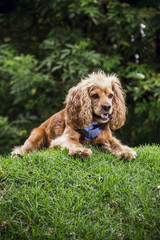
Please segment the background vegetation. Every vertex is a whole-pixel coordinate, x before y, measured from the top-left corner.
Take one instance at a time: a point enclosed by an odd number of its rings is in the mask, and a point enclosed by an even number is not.
[[[102,69],[107,73],[115,72],[121,80],[127,96],[127,105],[129,109],[128,119],[125,127],[118,132],[122,141],[134,146],[145,142],[150,143],[155,142],[160,144],[160,133],[158,129],[160,122],[160,24],[160,8],[159,1],[141,0],[137,1],[103,0],[23,0],[7,0],[0,2],[0,7],[1,11],[0,18],[1,33],[0,46],[0,151],[4,153],[11,150],[13,146],[21,143],[27,136],[30,130],[37,125],[62,108],[64,99],[68,89],[79,81],[80,78],[91,72]]]

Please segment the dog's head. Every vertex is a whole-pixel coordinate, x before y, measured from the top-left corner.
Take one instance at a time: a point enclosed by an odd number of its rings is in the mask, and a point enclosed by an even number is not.
[[[125,122],[126,109],[125,104],[124,95],[122,91],[121,85],[118,79],[115,75],[106,76],[104,72],[100,71],[97,73],[89,74],[87,78],[83,79],[74,87],[70,89],[66,98],[66,120],[67,124],[71,125],[72,128],[79,129],[84,128],[91,124],[94,121],[98,122],[103,123],[109,122],[111,128],[116,129],[120,128]]]

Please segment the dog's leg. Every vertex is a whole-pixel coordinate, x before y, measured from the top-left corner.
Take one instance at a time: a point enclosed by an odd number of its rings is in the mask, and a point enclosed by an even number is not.
[[[121,158],[124,158],[130,160],[136,157],[136,155],[137,155],[135,151],[129,147],[124,145],[122,145],[120,141],[114,137],[112,137],[112,138],[105,143],[104,143],[102,147],[105,149],[107,149],[113,153],[115,155]]]
[[[77,156],[82,158],[86,158],[91,156],[92,152],[91,150],[87,148],[83,148],[82,144],[79,143],[80,134],[76,131],[68,127],[68,128],[65,129],[64,134],[57,138],[51,141],[50,148],[55,148],[56,146],[60,146],[62,150],[66,149],[69,150],[69,155],[72,156],[72,155]]]
[[[11,155],[15,154],[20,155],[26,152],[32,151],[36,149],[42,149],[44,147],[48,147],[49,143],[47,134],[44,127],[39,127],[34,129],[33,130],[30,135],[28,139],[25,141],[24,145],[16,147],[15,147],[11,153]]]

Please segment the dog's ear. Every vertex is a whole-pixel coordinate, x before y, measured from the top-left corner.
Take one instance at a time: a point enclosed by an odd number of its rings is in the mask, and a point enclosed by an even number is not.
[[[66,117],[65,115],[66,120],[66,124],[70,125],[71,127],[75,129],[79,129],[87,127],[91,123],[92,119],[92,115],[91,100],[88,93],[88,89],[86,85],[80,83],[76,86],[70,89],[67,96],[65,101],[66,107]]]
[[[110,125],[111,129],[116,130],[114,129],[119,129],[120,127],[124,125],[126,118],[126,109],[127,111],[125,104],[125,95],[122,90],[122,87],[120,82],[116,76],[113,76],[112,85],[112,89],[114,93],[113,102],[113,110],[111,118]]]

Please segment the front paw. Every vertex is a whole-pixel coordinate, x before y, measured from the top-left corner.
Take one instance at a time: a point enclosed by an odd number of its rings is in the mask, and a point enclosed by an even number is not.
[[[77,148],[73,149],[69,149],[69,155],[72,156],[76,156],[82,158],[87,158],[91,156],[92,155],[92,151],[90,149],[86,148]]]
[[[21,146],[17,146],[16,148],[15,146],[11,153],[11,156],[17,155],[17,156],[21,157],[24,152],[22,151],[22,147]]]
[[[118,156],[121,158],[127,159],[128,160],[135,159],[137,155],[137,154],[134,150],[128,147],[124,147],[122,151],[118,152],[117,155]]]

